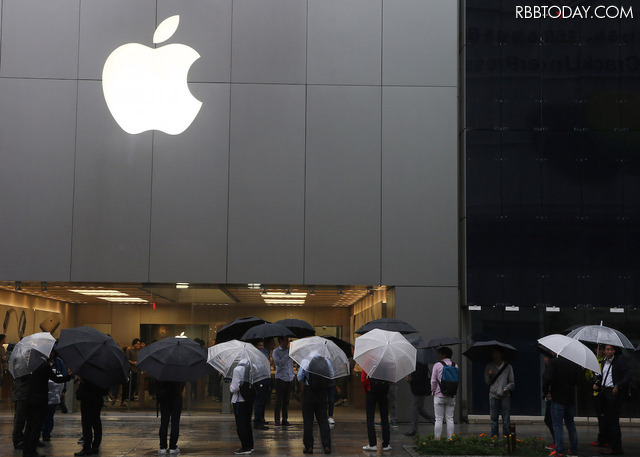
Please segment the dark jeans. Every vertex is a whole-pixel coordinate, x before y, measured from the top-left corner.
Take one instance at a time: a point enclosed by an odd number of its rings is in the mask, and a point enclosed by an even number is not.
[[[280,413],[282,409],[282,422],[287,421],[288,417],[289,402],[291,394],[292,385],[292,381],[286,381],[275,378],[275,385],[276,397],[274,407],[274,420],[279,423],[280,419]]]
[[[551,403],[549,400],[545,400],[545,416],[544,421],[550,432],[552,438],[552,442],[556,443],[555,442],[555,436],[552,417],[551,414]]]
[[[596,412],[598,423],[598,433],[597,440],[599,444],[610,443],[610,439],[608,433],[605,417],[605,397],[603,393],[599,392],[594,398],[596,408]]]
[[[333,386],[328,388],[327,392],[328,400],[328,417],[333,417],[335,404],[336,391],[336,387],[335,385]]]
[[[377,440],[375,428],[375,409],[377,404],[379,409],[381,420],[382,433],[383,447],[389,446],[390,438],[389,413],[388,408],[388,400],[387,395],[374,395],[370,390],[366,394],[366,411],[367,431],[369,443],[370,446],[376,446]]]
[[[171,422],[171,430],[169,444],[169,449],[176,449],[179,435],[179,428],[182,405],[182,396],[180,395],[174,397],[165,399],[159,401],[161,416],[161,422],[159,430],[160,449],[167,449],[167,436],[169,424]]]
[[[498,421],[498,417],[502,416],[502,436],[509,436],[510,416],[510,397],[503,397],[498,399],[490,397],[490,419],[491,423],[490,436],[498,436],[499,430]]]
[[[13,442],[14,446],[24,442],[25,436],[25,428],[27,417],[26,418],[28,408],[25,400],[19,400],[14,402],[15,411],[14,412],[14,417],[12,437]]]
[[[27,405],[26,418],[26,425],[24,437],[23,457],[30,457],[36,455],[36,448],[40,435],[44,418],[47,412],[47,403],[40,405],[35,405],[31,404]]]
[[[251,416],[254,402],[246,401],[234,403],[234,411],[237,433],[241,443],[241,448],[244,450],[249,450],[254,448],[254,443],[251,422]]]
[[[603,405],[605,437],[607,438],[611,449],[615,451],[622,450],[620,425],[619,423],[620,411],[623,399],[621,393],[614,395],[612,389],[606,388],[602,390],[599,396],[603,396]]]
[[[309,388],[305,387],[302,394],[303,437],[303,444],[305,448],[312,449],[314,442],[313,429],[314,415],[317,421],[320,431],[320,435],[323,448],[331,448],[331,438],[327,413],[327,394],[326,390],[318,391],[313,391]]]
[[[97,449],[100,447],[102,438],[102,425],[100,415],[102,405],[100,398],[100,402],[88,400],[80,401],[81,418],[83,437],[83,449],[87,450],[92,449]]]
[[[264,418],[265,407],[270,391],[270,379],[266,379],[261,381],[254,384],[256,388],[256,398],[254,404],[254,425],[260,425],[265,423],[265,416]]]
[[[44,419],[42,426],[42,438],[51,438],[51,433],[54,427],[54,418],[55,412],[59,405],[58,403],[54,405],[47,405],[47,412]]]
[[[564,447],[564,438],[563,421],[567,428],[569,437],[570,449],[573,453],[577,453],[578,443],[578,436],[574,420],[575,408],[573,405],[564,405],[551,401],[551,412],[554,428],[555,446],[555,451],[559,454],[563,454],[565,450]]]

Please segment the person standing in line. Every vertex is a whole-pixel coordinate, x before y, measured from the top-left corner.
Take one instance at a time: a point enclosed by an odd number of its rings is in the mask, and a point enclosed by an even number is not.
[[[335,426],[335,421],[333,417],[335,408],[336,390],[337,383],[335,379],[331,379],[327,391],[327,402],[328,412],[327,410],[328,418],[328,422],[330,426]]]
[[[175,455],[181,453],[177,446],[178,439],[182,405],[182,399],[185,382],[162,381],[158,381],[156,386],[155,395],[160,409],[161,417],[161,422],[159,430],[159,455],[167,455],[165,454]],[[171,430],[169,442],[167,447],[167,435],[169,427],[169,423],[171,423]]]
[[[102,439],[102,426],[100,414],[103,406],[103,398],[107,393],[107,389],[104,389],[86,380],[80,379],[80,384],[76,392],[76,397],[80,402],[83,445],[83,449],[73,454],[77,457],[89,455],[98,454]]]
[[[551,451],[555,450],[555,435],[551,413],[551,403],[544,393],[542,397],[545,401],[545,413],[544,422],[548,429],[551,435],[551,441],[549,445],[544,448]],[[544,360],[545,370],[548,365],[550,358],[551,360],[552,355],[545,352],[544,355]]]
[[[25,428],[28,408],[27,404],[29,384],[31,374],[28,374],[14,379],[11,397],[14,405],[14,415],[12,437],[14,449],[19,450],[24,449],[25,432]]]
[[[397,397],[397,390],[398,388],[397,383],[390,383],[388,395],[389,405],[390,426],[393,428],[398,428],[397,419],[397,404],[398,406]]]
[[[592,446],[597,447],[609,447],[609,439],[607,436],[607,431],[604,416],[604,395],[601,395],[601,392],[599,388],[593,388],[593,395],[598,423],[598,432],[597,439],[589,444]],[[591,384],[600,387],[602,380],[602,368],[606,358],[604,350],[604,346],[599,344],[596,349],[595,353],[601,369],[601,374],[597,374],[587,369],[586,375]]]
[[[272,356],[275,367],[275,383],[276,397],[274,407],[274,418],[275,426],[290,426],[288,419],[288,414],[289,404],[294,376],[293,361],[289,355],[289,340],[287,336],[278,338],[279,344],[273,351]],[[282,410],[282,423],[280,420],[280,414]]]
[[[554,353],[554,357],[550,359],[543,375],[543,393],[550,402],[554,433],[555,450],[551,452],[550,457],[565,457],[563,421],[566,426],[569,437],[570,447],[567,451],[567,455],[577,454],[578,442],[578,437],[574,419],[575,415],[575,389],[582,376],[582,371],[579,366],[562,357],[557,357]]]
[[[515,388],[515,380],[512,366],[503,359],[503,352],[498,348],[493,349],[493,361],[486,366],[484,377],[485,382],[489,387],[490,418],[491,422],[490,437],[498,436],[499,431],[498,420],[498,416],[502,416],[502,432],[503,436],[509,436],[510,420],[510,403],[511,393]]]
[[[301,365],[298,372],[297,379],[300,383],[302,387],[303,444],[304,448],[303,453],[312,455],[314,442],[313,429],[314,415],[318,423],[322,445],[325,454],[331,454],[331,436],[327,414],[328,400],[328,390],[332,380],[302,368],[304,366],[319,372],[328,373],[331,377],[333,374],[333,370],[325,358],[316,355]]]
[[[254,447],[254,443],[251,422],[251,417],[255,392],[250,386],[249,373],[249,361],[243,358],[233,370],[232,379],[230,386],[230,391],[232,395],[231,401],[233,405],[237,434],[242,446],[233,452],[237,455],[248,455],[253,453]]]
[[[362,386],[365,392],[367,432],[369,444],[364,446],[362,450],[369,451],[377,451],[377,440],[375,428],[375,409],[377,404],[380,413],[382,433],[382,446],[384,451],[391,450],[390,441],[390,432],[388,408],[389,407],[388,396],[390,382],[381,380],[370,378],[363,369],[361,376]]]
[[[64,383],[71,379],[72,375],[59,376],[53,369],[48,360],[34,370],[28,379],[26,406],[26,425],[24,434],[23,457],[38,457],[36,447],[38,446],[43,422],[47,412],[48,402],[48,381],[51,380],[58,383]]]
[[[5,400],[1,398],[2,388],[3,384],[4,386],[4,381],[5,373],[7,369],[8,365],[6,354],[6,349],[3,347],[6,342],[6,334],[0,334],[0,403],[4,403]]]
[[[451,361],[452,351],[449,347],[440,347],[437,352],[439,361],[433,367],[431,379],[431,389],[434,400],[434,413],[435,417],[434,432],[436,439],[440,439],[442,433],[443,423],[443,419],[446,420],[447,428],[447,438],[450,439],[454,433],[454,422],[455,396],[447,396],[442,392],[440,384],[442,380],[442,376],[444,365],[450,366],[454,363]]]
[[[412,395],[411,420],[411,427],[410,431],[404,433],[405,436],[415,436],[418,431],[419,417],[421,416],[431,423],[435,423],[434,417],[427,412],[424,408],[425,398],[431,393],[430,388],[430,374],[427,364],[416,363],[416,370],[407,377],[410,387]]]
[[[270,378],[265,379],[257,382],[253,385],[256,391],[256,397],[254,405],[254,429],[263,430],[267,430],[270,428],[266,426],[265,415],[265,407],[270,391]],[[261,340],[253,345],[269,360],[269,352],[264,346],[264,341]]]
[[[54,427],[54,419],[55,413],[59,405],[64,402],[66,391],[66,383],[58,383],[49,379],[48,384],[48,404],[47,413],[43,422],[42,429],[42,441],[50,441],[52,432]],[[66,364],[58,357],[56,350],[54,346],[51,357],[52,361],[52,368],[58,376],[64,376],[67,372]]]
[[[138,357],[138,353],[142,346],[141,340],[138,338],[134,338],[132,341],[132,346],[126,349],[126,356],[129,361],[131,369],[131,374],[129,382],[130,383],[129,387],[133,402],[134,401],[138,401],[139,379],[139,370],[137,366]],[[130,399],[128,391],[125,395]]]
[[[623,454],[623,450],[621,442],[621,433],[619,421],[621,407],[623,402],[628,398],[628,391],[631,381],[631,374],[626,359],[621,357],[619,348],[609,345],[605,345],[604,352],[606,358],[602,368],[603,372],[601,386],[598,386],[602,396],[603,406],[604,422],[607,436],[609,440],[610,447],[603,452],[605,455],[618,455]],[[595,391],[598,384],[594,384]]]

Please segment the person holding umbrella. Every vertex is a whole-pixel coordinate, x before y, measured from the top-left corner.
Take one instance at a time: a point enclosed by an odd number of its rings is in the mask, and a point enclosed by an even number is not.
[[[233,452],[237,455],[247,455],[253,453],[254,443],[251,422],[251,417],[255,395],[255,391],[250,387],[250,381],[249,374],[250,368],[248,359],[242,359],[233,370],[232,380],[230,386],[230,391],[232,395],[231,401],[234,407],[234,411],[237,433],[241,443],[241,447]]]
[[[515,383],[513,369],[511,365],[507,361],[503,359],[503,353],[501,347],[496,347],[493,351],[493,361],[486,366],[484,378],[486,383],[489,387],[489,398],[491,427],[490,436],[498,436],[498,416],[502,416],[502,428],[503,436],[509,436],[510,418],[510,401],[511,393],[515,388]]]
[[[172,455],[178,454],[180,451],[177,447],[177,443],[179,435],[179,429],[182,405],[182,396],[185,384],[184,382],[168,381],[158,381],[156,388],[156,398],[160,409],[161,419],[161,424],[159,430],[159,438],[160,442],[158,454],[165,455],[168,453]],[[170,422],[171,424],[171,430],[169,442],[169,447],[167,447],[167,435]]]
[[[314,414],[318,423],[323,449],[325,454],[331,454],[331,438],[327,413],[328,396],[327,392],[333,376],[333,371],[331,366],[325,358],[317,354],[302,362],[296,379],[303,385],[302,400],[303,430],[303,453],[308,454],[312,454],[314,441],[313,432],[313,426]],[[321,376],[316,373],[326,373],[329,377]]]
[[[102,439],[102,426],[100,414],[103,406],[103,398],[107,393],[107,389],[100,387],[93,383],[85,379],[80,379],[80,385],[76,392],[76,397],[80,402],[83,445],[82,449],[73,455],[77,457],[98,454]]]
[[[278,338],[279,346],[273,350],[272,357],[275,367],[275,385],[276,397],[274,407],[274,418],[275,426],[289,426],[288,415],[289,404],[294,376],[293,361],[289,355],[289,338],[285,336]],[[282,423],[280,420],[280,414],[282,410]]]
[[[623,454],[621,442],[621,433],[619,421],[621,405],[626,397],[631,380],[631,376],[627,361],[620,356],[620,350],[612,345],[606,345],[604,349],[606,357],[602,368],[602,381],[593,385],[594,390],[601,391],[603,405],[604,425],[606,430],[605,435],[608,439],[611,447],[603,452],[607,455],[616,455]]]
[[[266,403],[268,399],[271,388],[270,385],[270,378],[266,378],[255,383],[254,387],[256,391],[256,398],[254,404],[254,429],[263,430],[268,430],[264,416]],[[258,350],[264,354],[267,359],[269,359],[269,351],[265,348],[263,340],[259,340],[253,344]]]
[[[390,432],[388,402],[388,395],[390,382],[379,379],[370,378],[367,373],[363,370],[361,376],[362,386],[365,392],[366,400],[366,413],[367,431],[369,444],[362,447],[364,451],[377,451],[377,440],[374,421],[375,419],[375,409],[377,404],[380,413],[382,432],[382,446],[384,451],[391,450],[390,441]]]

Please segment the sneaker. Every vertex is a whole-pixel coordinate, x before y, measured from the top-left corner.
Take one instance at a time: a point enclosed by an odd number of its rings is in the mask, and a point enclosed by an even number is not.
[[[563,453],[559,453],[554,450],[549,455],[549,457],[564,457],[564,455]]]
[[[555,445],[556,444],[552,443],[550,444],[544,448],[547,450],[555,450]]]
[[[289,421],[285,420],[283,421],[282,422],[282,426],[291,426],[291,423]]]
[[[383,451],[388,451],[392,450],[392,447],[389,445],[383,447]]]
[[[390,420],[390,426],[394,428],[398,428],[398,425],[396,420],[392,420],[391,422]]]
[[[366,445],[362,447],[363,450],[368,451],[377,451],[377,447],[376,445],[372,446],[370,445]]]
[[[249,455],[253,452],[252,451],[251,449],[243,449],[241,448],[234,451],[235,456],[236,455]]]
[[[566,456],[569,457],[575,457],[577,456],[577,452],[575,452],[570,449],[569,448],[566,452]]]
[[[176,449],[171,449],[169,450],[169,454],[175,455],[180,453],[180,452],[179,448],[174,448]]]
[[[278,420],[275,421],[275,426],[281,426],[281,422]]]
[[[161,455],[166,455],[167,453],[167,449],[161,448],[158,450],[158,454]]]
[[[328,423],[331,425],[335,425],[335,420],[331,417],[328,418]]]

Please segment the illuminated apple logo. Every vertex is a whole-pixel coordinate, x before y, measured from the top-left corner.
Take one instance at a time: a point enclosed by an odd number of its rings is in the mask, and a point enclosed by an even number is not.
[[[135,134],[150,130],[158,130],[171,135],[180,134],[188,128],[197,115],[203,104],[190,93],[187,82],[188,72],[191,66],[200,56],[193,48],[182,44],[172,44],[154,49],[137,43],[127,43],[114,50],[107,59],[103,68],[102,79],[103,91],[108,108],[116,121],[126,133]],[[175,15],[164,20],[157,28],[153,37],[153,43],[162,43],[171,37],[179,26],[179,16]]]

